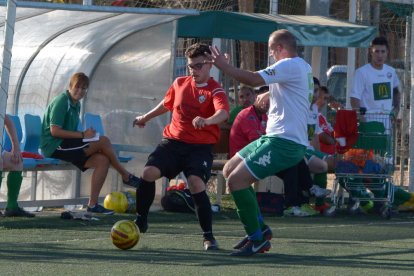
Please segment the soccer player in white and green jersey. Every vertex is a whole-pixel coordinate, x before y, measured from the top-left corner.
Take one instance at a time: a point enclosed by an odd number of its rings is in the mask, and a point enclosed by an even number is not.
[[[247,234],[244,245],[232,253],[233,256],[248,256],[267,251],[271,248],[268,235],[264,235],[265,230],[268,229],[260,215],[256,197],[251,184],[256,181],[298,164],[303,159],[308,142],[307,135],[307,120],[311,98],[313,93],[313,77],[310,65],[297,55],[296,38],[288,30],[279,30],[272,33],[269,38],[269,53],[274,59],[276,63],[263,70],[253,72],[236,68],[229,64],[227,56],[214,47],[211,48],[212,52],[210,57],[211,62],[226,74],[245,84],[253,87],[265,85],[269,85],[269,92],[263,95],[270,98],[270,105],[266,130],[267,134],[251,143],[241,150],[226,163],[223,172],[227,180],[232,195],[236,204],[238,214]]]

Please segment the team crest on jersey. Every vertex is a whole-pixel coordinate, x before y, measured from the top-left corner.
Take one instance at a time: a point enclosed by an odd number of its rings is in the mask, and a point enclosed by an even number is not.
[[[199,97],[199,101],[200,103],[204,103],[206,99],[207,98],[203,95],[200,95]]]
[[[268,69],[264,70],[264,71],[267,75],[272,76],[276,75],[276,70],[274,69]]]
[[[390,72],[387,73],[387,78],[390,79],[392,78],[392,73]]]

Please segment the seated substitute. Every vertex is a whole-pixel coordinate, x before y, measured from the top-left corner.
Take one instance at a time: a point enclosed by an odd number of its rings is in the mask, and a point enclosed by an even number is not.
[[[98,141],[84,142],[83,138],[93,138],[97,132],[91,128],[84,131],[78,131],[77,127],[79,123],[80,107],[80,101],[86,94],[89,84],[89,78],[82,72],[73,74],[71,78],[68,89],[57,96],[50,102],[43,117],[42,128],[41,142],[40,146],[43,154],[47,157],[57,158],[71,163],[77,167],[82,171],[92,168],[94,169],[91,181],[91,193],[89,199],[87,210],[89,212],[108,214],[113,214],[114,212],[105,208],[97,203],[99,194],[107,175],[110,164],[121,176],[124,184],[136,187],[138,184],[138,178],[128,172],[120,163],[113,149],[109,138],[105,136],[100,136]]]

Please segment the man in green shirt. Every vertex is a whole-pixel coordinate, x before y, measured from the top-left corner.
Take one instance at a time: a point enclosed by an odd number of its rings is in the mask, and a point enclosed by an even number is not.
[[[95,168],[91,180],[91,194],[89,199],[87,211],[91,212],[107,214],[113,214],[114,212],[105,208],[97,203],[99,194],[107,175],[110,164],[121,175],[124,184],[136,187],[138,186],[138,178],[127,171],[120,163],[113,150],[110,140],[105,136],[100,136],[97,141],[84,141],[85,138],[91,138],[95,136],[96,132],[92,127],[84,131],[78,131],[77,127],[79,123],[80,107],[80,101],[86,94],[89,84],[89,78],[83,73],[76,73],[71,78],[68,90],[63,92],[54,98],[48,106],[44,115],[42,125],[42,132],[40,148],[45,156],[60,159],[72,163],[82,171],[92,168]]]
[[[254,91],[251,87],[247,86],[242,86],[238,94],[238,104],[230,110],[229,118],[227,122],[230,125],[232,125],[238,113],[245,108],[249,107],[250,106],[255,102],[256,96],[256,95]]]

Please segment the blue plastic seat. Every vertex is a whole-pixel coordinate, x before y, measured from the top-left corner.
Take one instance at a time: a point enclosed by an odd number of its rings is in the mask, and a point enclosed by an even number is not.
[[[40,140],[42,128],[41,117],[37,115],[28,114],[24,114],[25,126],[25,137],[23,145],[23,151],[32,153],[39,154]],[[43,159],[36,159],[38,165],[55,165],[63,163],[61,160],[53,158],[44,157]]]
[[[103,124],[100,115],[91,113],[85,113],[84,115],[84,119],[85,129],[87,129],[91,127],[96,130],[96,132],[100,134],[101,136],[105,135]],[[127,156],[129,157],[123,156],[119,156],[119,152],[123,145],[113,144],[113,147],[117,155],[119,161],[123,163],[127,163],[133,159],[133,157]]]
[[[29,114],[25,114],[24,118],[25,122],[25,139],[23,147],[23,150],[28,152],[35,153],[39,153],[40,140],[41,134],[41,118],[38,116]]]
[[[102,121],[100,115],[89,113],[85,113],[84,116],[85,129],[92,128],[98,133],[102,136],[105,135]]]

